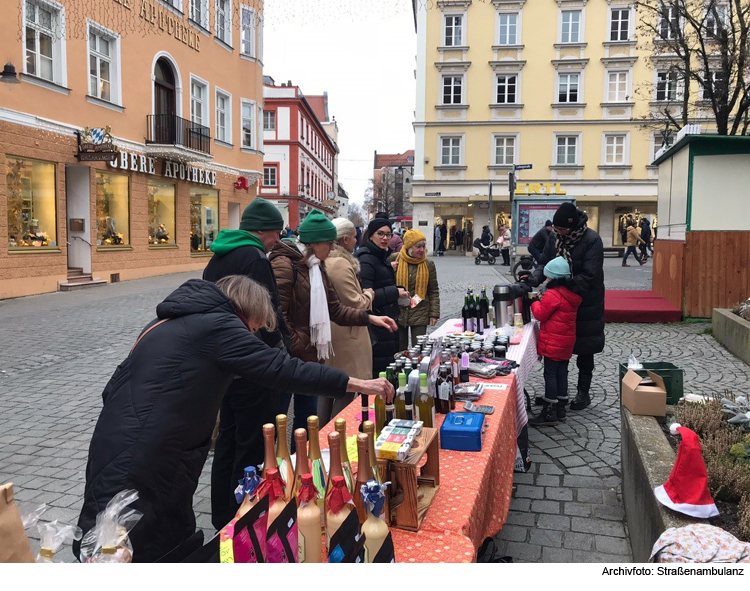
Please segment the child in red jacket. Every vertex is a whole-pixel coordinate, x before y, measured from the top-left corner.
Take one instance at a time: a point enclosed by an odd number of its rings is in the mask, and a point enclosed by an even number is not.
[[[545,390],[542,412],[528,422],[536,427],[557,425],[559,421],[564,421],[566,417],[565,406],[568,400],[568,364],[573,352],[576,339],[576,321],[578,308],[582,300],[581,296],[574,293],[566,286],[568,281],[572,277],[569,263],[562,257],[558,256],[544,267],[544,274],[550,281],[542,299],[531,304],[531,309],[535,317],[541,324],[538,342],[538,353],[544,357],[544,370]]]

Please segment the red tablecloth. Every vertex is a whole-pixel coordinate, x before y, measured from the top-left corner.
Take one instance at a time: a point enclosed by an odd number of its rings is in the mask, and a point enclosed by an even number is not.
[[[440,488],[429,509],[419,531],[415,533],[392,528],[397,562],[470,562],[485,537],[495,535],[505,523],[511,499],[514,463],[516,454],[516,402],[515,377],[511,375],[493,379],[488,382],[506,385],[505,390],[486,390],[480,402],[495,406],[495,413],[487,416],[484,442],[481,452],[461,452],[440,449]],[[360,401],[354,401],[337,416],[347,419],[347,436],[356,435],[359,425],[355,417],[360,411]],[[327,447],[327,434],[335,427],[333,420],[321,430],[321,447]],[[443,423],[444,415],[437,415],[438,428]],[[457,411],[463,407],[459,402]]]

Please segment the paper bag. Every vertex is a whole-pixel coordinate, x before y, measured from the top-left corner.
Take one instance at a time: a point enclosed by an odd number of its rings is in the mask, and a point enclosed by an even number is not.
[[[0,563],[35,563],[34,557],[22,521],[18,508],[14,500],[13,487],[12,483],[0,485],[0,541]]]

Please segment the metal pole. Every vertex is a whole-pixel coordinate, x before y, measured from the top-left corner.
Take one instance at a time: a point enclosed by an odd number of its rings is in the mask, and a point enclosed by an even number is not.
[[[516,184],[515,175],[515,168],[513,172],[509,172],[509,192],[510,208],[511,216],[513,216],[514,210],[514,204]],[[510,267],[509,272],[511,272],[515,264],[516,260],[516,250],[515,245],[512,244],[511,252]],[[511,223],[518,224],[518,220],[511,218]]]
[[[489,194],[488,192],[489,205],[490,229],[494,237],[496,235],[495,220],[494,214],[493,191],[493,185],[491,181],[489,184]]]

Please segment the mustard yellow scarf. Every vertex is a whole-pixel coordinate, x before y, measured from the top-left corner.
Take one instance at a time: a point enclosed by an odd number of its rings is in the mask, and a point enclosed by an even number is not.
[[[403,286],[408,290],[409,286],[409,264],[417,266],[414,295],[418,296],[425,301],[427,294],[427,289],[429,278],[429,273],[426,256],[420,259],[416,259],[408,255],[406,248],[402,248],[398,256],[399,263],[396,274],[397,284]]]

